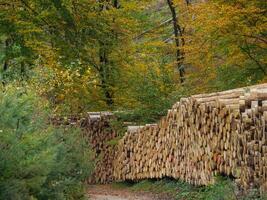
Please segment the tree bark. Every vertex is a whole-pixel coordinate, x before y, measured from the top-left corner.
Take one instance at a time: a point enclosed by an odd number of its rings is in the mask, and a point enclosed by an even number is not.
[[[190,5],[191,4],[191,0],[185,0],[187,5]]]
[[[117,9],[120,7],[119,2],[119,0],[113,0],[113,4],[114,8],[118,8]]]
[[[176,11],[172,0],[167,0],[168,5],[170,9],[172,16],[173,27],[175,39],[176,51],[176,57],[177,69],[179,70],[180,78],[180,82],[183,83],[185,79],[185,71],[183,63],[184,57],[183,53],[180,49],[184,44],[185,42],[183,38],[182,37],[182,30],[178,22],[177,17]]]
[[[111,78],[112,72],[113,74],[111,67],[111,63],[108,58],[108,51],[105,43],[101,41],[99,41],[99,59],[100,65],[98,68],[99,75],[100,79],[100,86],[102,89],[103,93],[105,97],[105,101],[108,106],[111,107],[113,106],[114,102],[113,98],[113,94]],[[119,0],[112,0],[111,2],[113,7],[117,9],[120,7]],[[100,7],[101,11],[105,9],[108,9],[108,7],[102,6]],[[115,19],[112,20],[115,21]]]
[[[100,86],[102,89],[105,97],[105,101],[108,106],[111,107],[114,103],[113,98],[113,94],[110,88],[109,77],[111,72],[110,71],[108,68],[109,68],[109,63],[107,55],[105,48],[103,48],[104,44],[102,44],[99,50],[100,66],[99,68],[100,84],[101,82]]]
[[[10,39],[6,39],[5,42],[5,51],[6,51],[5,55],[6,53],[5,58],[6,56],[3,67],[3,71],[6,71],[8,68],[8,62],[7,53],[10,43]]]
[[[8,49],[11,44],[11,42],[12,42],[10,38],[7,38],[5,41],[5,58],[3,66],[3,76],[2,85],[5,86],[5,74],[4,74],[8,69],[9,65],[9,61],[8,54],[7,56],[9,50]]]
[[[7,71],[8,67],[8,61],[6,60],[5,59],[3,67],[3,71]]]

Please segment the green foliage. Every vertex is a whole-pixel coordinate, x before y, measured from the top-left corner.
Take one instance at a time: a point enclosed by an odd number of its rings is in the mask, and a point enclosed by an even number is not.
[[[125,132],[124,120],[138,124],[153,123],[166,114],[168,109],[182,97],[197,93],[231,89],[237,87],[266,82],[267,67],[266,63],[266,3],[261,0],[248,1],[244,0],[215,0],[194,2],[194,6],[186,4],[184,0],[173,0],[178,12],[177,20],[180,24],[185,44],[179,49],[185,53],[184,63],[186,74],[186,79],[184,85],[179,84],[178,73],[174,69],[176,65],[174,40],[170,13],[166,1],[136,0],[105,1],[85,0],[26,0],[20,1],[2,0],[0,6],[0,81],[4,91],[0,93],[0,159],[0,198],[11,199],[79,199],[82,194],[82,182],[90,171],[88,150],[81,138],[78,130],[65,130],[48,126],[48,102],[36,96],[45,97],[53,107],[53,112],[62,114],[104,110],[118,110],[118,120],[110,125],[118,132],[119,137],[107,143],[114,146]],[[218,195],[231,190],[231,183],[227,180],[219,180],[216,185],[205,187],[194,187],[184,183],[163,180],[156,182],[144,181],[136,185],[149,190],[155,188],[172,192],[177,186],[180,190],[177,198],[186,198],[219,199]],[[19,89],[8,86],[15,83],[24,89]],[[33,88],[37,94],[32,93],[28,87]]]
[[[242,68],[238,66],[221,66],[221,67],[217,69],[216,74],[217,72],[217,75],[215,79],[211,81],[210,85],[215,88],[215,89],[220,91],[225,90],[237,88],[239,87],[257,84],[260,79],[261,81],[264,77],[264,75],[256,69],[248,67],[244,68]]]
[[[182,181],[170,179],[165,178],[160,180],[144,180],[137,183],[119,183],[113,184],[113,188],[128,188],[135,191],[144,191],[156,193],[162,193],[167,194],[174,199],[179,200],[264,200],[265,196],[260,196],[259,190],[255,189],[250,191],[247,191],[243,194],[237,194],[238,192],[235,185],[230,179],[223,177],[217,177],[215,184],[207,186],[194,186]]]
[[[103,110],[121,110],[126,111],[125,119],[140,123],[149,123],[157,121],[160,116],[165,115],[168,108],[182,96],[197,93],[215,91],[253,84],[266,81],[266,16],[261,13],[266,13],[266,6],[261,0],[249,1],[240,0],[226,1],[218,0],[195,2],[193,6],[187,5],[184,0],[172,0],[177,9],[177,18],[182,30],[185,44],[179,49],[185,53],[184,64],[186,75],[186,80],[182,87],[179,83],[179,76],[175,68],[175,53],[177,49],[174,44],[170,10],[166,2],[161,0],[131,1],[122,0],[118,1],[52,0],[43,1],[35,0],[14,1],[2,0],[0,7],[0,81],[6,84],[15,80],[26,81],[35,87],[39,95],[46,97],[51,102],[54,109],[61,114]]]
[[[111,129],[115,131],[117,133],[118,137],[119,138],[123,137],[124,133],[126,132],[127,128],[124,124],[124,121],[122,119],[116,118],[114,119],[109,122],[110,128]]]
[[[194,69],[189,74],[194,75],[195,81],[194,85],[201,89],[205,88],[208,93],[210,88],[223,89],[244,86],[266,81],[266,55],[267,51],[266,40],[266,14],[266,4],[259,0],[250,1],[240,0],[235,0],[227,1],[221,0],[199,1],[193,5],[187,6],[183,0],[175,0],[178,8],[181,13],[179,18],[183,27],[185,27],[184,36],[186,40],[184,48],[186,54],[185,62]]]
[[[135,191],[140,191],[138,190],[147,191],[151,191],[155,193],[166,193],[173,196],[176,194],[177,190],[177,185],[175,181],[172,181],[167,179],[163,179],[161,180],[156,180],[158,181],[152,180],[144,180],[132,186],[131,189]]]
[[[152,123],[157,121],[162,116],[166,115],[168,109],[170,109],[174,103],[178,101],[185,93],[182,88],[178,88],[176,84],[175,78],[170,70],[169,70],[162,67],[154,71],[154,69],[148,69],[148,71],[143,73],[136,73],[129,82],[130,97],[136,102],[132,105],[128,106],[124,109],[130,108],[130,110],[123,112],[117,114],[119,118],[123,121],[127,121],[139,123]]]
[[[84,180],[88,177],[91,168],[90,155],[90,151],[77,130],[65,130],[52,127],[48,125],[48,119],[46,114],[47,106],[42,99],[36,97],[33,93],[16,88],[8,87],[6,91],[0,93],[0,109],[1,113],[0,120],[0,192],[0,199],[68,199],[81,199],[83,195]]]
[[[234,192],[234,187],[232,182],[228,179],[218,177],[216,183],[213,185],[206,186],[200,187],[195,187],[185,183],[178,183],[178,188],[181,188],[177,194],[176,196],[177,200],[181,200],[185,198],[189,200],[193,199],[206,200],[235,200],[236,196]]]

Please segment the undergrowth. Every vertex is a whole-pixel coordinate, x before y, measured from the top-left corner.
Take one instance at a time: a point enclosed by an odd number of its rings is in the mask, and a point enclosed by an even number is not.
[[[134,182],[125,182],[112,184],[114,188],[127,188],[133,191],[143,191],[150,192],[158,194],[162,193],[167,194],[173,199],[178,200],[267,200],[267,195],[260,195],[259,190],[255,189],[248,191],[244,194],[242,194],[237,190],[236,186],[233,181],[228,178],[224,177],[216,177],[216,183],[212,185],[204,186],[194,186],[182,181],[165,178],[160,180],[152,179],[144,180],[136,183]]]

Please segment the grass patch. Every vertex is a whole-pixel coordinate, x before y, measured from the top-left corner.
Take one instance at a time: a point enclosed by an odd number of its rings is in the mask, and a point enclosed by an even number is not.
[[[138,190],[149,191],[155,193],[166,193],[172,196],[176,194],[177,192],[177,187],[176,182],[168,179],[163,179],[161,180],[144,180],[138,183],[135,184],[130,188],[134,191],[140,191]]]
[[[224,177],[216,177],[216,183],[212,185],[206,186],[194,186],[184,182],[167,178],[159,180],[155,179],[149,179],[141,181],[136,183],[132,182],[128,182],[114,183],[112,187],[119,189],[124,188],[134,191],[142,191],[151,192],[157,194],[161,193],[170,195],[172,197],[177,200],[267,200],[266,196],[260,196],[259,190],[255,189],[246,192],[246,194],[242,194],[238,192],[236,186],[233,181],[228,178]]]
[[[116,182],[118,183],[113,183],[111,184],[112,188],[117,189],[128,189],[132,187],[133,185],[133,183],[127,182]]]

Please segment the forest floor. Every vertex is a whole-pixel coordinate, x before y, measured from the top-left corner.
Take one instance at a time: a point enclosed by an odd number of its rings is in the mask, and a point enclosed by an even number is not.
[[[165,194],[155,194],[148,192],[132,191],[128,189],[130,188],[115,188],[111,185],[90,185],[88,189],[88,196],[89,200],[171,200],[173,199],[169,196]]]

